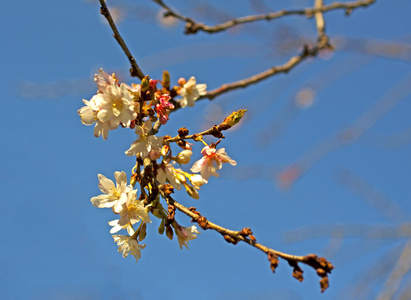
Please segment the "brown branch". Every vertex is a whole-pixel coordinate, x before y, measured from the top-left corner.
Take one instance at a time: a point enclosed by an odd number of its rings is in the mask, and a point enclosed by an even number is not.
[[[185,34],[194,34],[199,31],[203,31],[209,33],[216,33],[241,24],[264,20],[268,21],[291,15],[302,15],[310,18],[318,12],[327,12],[333,10],[341,9],[345,10],[347,15],[351,13],[353,9],[360,7],[365,7],[374,3],[376,0],[354,1],[345,3],[337,2],[327,5],[316,6],[314,7],[296,10],[283,10],[266,14],[248,16],[237,18],[215,26],[209,26],[205,24],[196,22],[190,18],[182,15],[165,4],[163,0],[152,0],[166,10],[165,17],[173,17],[186,22]]]
[[[305,44],[303,51],[298,55],[292,57],[285,63],[283,65],[275,66],[251,77],[234,82],[225,84],[218,88],[208,92],[206,95],[200,97],[199,99],[207,98],[211,100],[220,95],[227,92],[237,89],[246,87],[250,85],[255,84],[263,80],[280,73],[287,73],[296,66],[308,58],[316,56],[320,50],[328,48],[328,45],[324,45],[311,47]]]
[[[135,59],[129,50],[126,44],[120,34],[116,26],[108,8],[105,2],[105,0],[99,0],[101,5],[100,12],[107,20],[113,32],[113,36],[119,44],[129,60],[131,65],[130,71],[130,75],[133,77],[137,77],[141,80],[143,79],[145,75],[144,74],[138,65]]]
[[[273,273],[278,263],[277,256],[287,261],[294,269],[293,276],[300,281],[303,281],[302,271],[298,264],[299,263],[305,264],[315,269],[321,278],[320,283],[323,292],[328,286],[328,275],[334,267],[324,258],[311,254],[304,256],[298,256],[289,254],[272,249],[256,242],[256,238],[253,236],[250,228],[245,228],[240,231],[236,231],[230,230],[209,221],[204,217],[193,207],[188,208],[176,201],[171,197],[162,192],[162,197],[166,199],[168,205],[172,205],[180,211],[192,218],[192,222],[196,222],[203,230],[211,229],[216,231],[222,235],[226,241],[235,245],[240,241],[244,242],[260,250],[268,255]]]
[[[224,138],[221,131],[223,130],[219,128],[220,127],[216,125],[211,128],[202,132],[189,135],[178,135],[174,137],[163,140],[167,143],[174,142],[178,142],[176,141],[191,139],[196,140],[202,136],[207,135],[212,135],[218,138]]]
[[[323,12],[320,10],[322,6],[323,8],[324,1],[322,0],[315,0],[314,5],[314,7],[318,9],[318,11],[314,13],[316,25],[318,38],[318,44],[321,45],[329,45],[328,37],[325,33],[325,23],[323,15]]]

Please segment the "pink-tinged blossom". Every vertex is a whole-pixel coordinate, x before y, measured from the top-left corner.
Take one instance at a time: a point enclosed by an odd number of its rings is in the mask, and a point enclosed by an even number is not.
[[[237,164],[236,161],[230,158],[225,151],[225,148],[222,148],[217,151],[216,149],[209,146],[205,146],[201,152],[203,156],[201,159],[194,163],[191,169],[192,172],[196,173],[201,172],[201,176],[207,181],[212,174],[214,176],[219,178],[219,174],[216,172],[222,168],[222,164],[227,162],[234,166]]]
[[[182,99],[180,100],[180,104],[183,108],[187,106],[191,107],[194,106],[196,100],[201,96],[206,94],[206,90],[207,86],[206,84],[196,84],[196,80],[194,76],[193,76],[186,82],[185,82],[179,92]]]
[[[156,110],[159,118],[162,125],[165,125],[169,119],[169,116],[170,110],[174,109],[174,105],[168,102],[171,98],[168,94],[164,94],[159,98],[159,102],[160,103],[156,104]]]
[[[138,200],[136,194],[137,190],[130,190],[127,195],[127,201],[120,207],[117,206],[113,211],[120,214],[120,219],[109,222],[109,225],[114,226],[109,233],[115,233],[122,229],[129,228],[129,225],[133,225],[141,220],[146,223],[151,223],[151,221],[147,210],[142,201]]]
[[[131,228],[131,236],[117,235],[113,235],[114,242],[116,242],[119,247],[118,248],[118,252],[121,253],[124,258],[125,258],[131,253],[136,259],[136,263],[141,257],[141,249],[145,249],[145,245],[140,245],[137,240],[137,236],[134,236],[134,232]]]
[[[125,152],[126,155],[131,156],[140,155],[141,158],[146,158],[151,150],[158,149],[162,148],[162,137],[158,137],[149,134],[152,128],[152,123],[149,119],[143,123],[143,126],[137,126],[135,131],[137,135],[138,133],[139,138],[132,143],[130,148]]]
[[[92,205],[100,208],[108,208],[113,207],[114,210],[120,210],[122,206],[128,199],[127,193],[132,190],[132,186],[127,184],[127,177],[124,171],[120,172],[116,171],[114,174],[116,181],[116,187],[113,182],[113,181],[107,178],[103,174],[98,174],[99,184],[100,189],[104,194],[91,198]]]
[[[193,225],[189,227],[183,227],[176,222],[174,222],[173,225],[175,232],[177,236],[180,248],[181,250],[183,245],[184,246],[189,250],[188,245],[189,241],[190,241],[197,238],[197,234],[199,234],[200,233],[195,225]]]

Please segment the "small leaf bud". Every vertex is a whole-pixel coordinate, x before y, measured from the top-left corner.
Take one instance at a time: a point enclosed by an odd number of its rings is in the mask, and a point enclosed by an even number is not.
[[[164,70],[163,73],[162,79],[162,83],[163,87],[167,89],[167,91],[170,87],[170,75],[168,71]]]
[[[171,241],[173,238],[173,231],[170,225],[167,225],[166,228],[166,235]]]
[[[150,85],[150,77],[147,75],[142,79],[141,84],[141,91],[145,92],[146,91],[149,89]]]
[[[178,130],[178,135],[182,137],[188,135],[189,131],[187,128],[183,127]]]
[[[248,109],[241,109],[238,111],[234,112],[229,115],[231,116],[226,117],[224,121],[219,125],[219,128],[222,130],[226,130],[237,124],[241,119],[247,110]]]

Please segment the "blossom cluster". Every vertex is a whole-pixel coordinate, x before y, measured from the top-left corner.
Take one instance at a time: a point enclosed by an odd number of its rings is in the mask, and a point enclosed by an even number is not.
[[[203,133],[224,138],[221,132],[236,124],[244,114],[245,110],[233,113],[220,124],[201,134],[188,135],[186,127],[179,130],[179,135],[174,138],[170,136],[157,136],[156,134],[160,126],[168,122],[170,113],[178,105],[183,108],[187,106],[193,106],[200,97],[206,94],[206,84],[196,84],[195,76],[189,79],[179,78],[177,86],[171,87],[169,74],[164,72],[162,81],[150,79],[147,75],[139,84],[127,85],[119,82],[115,74],[110,75],[100,69],[94,78],[98,89],[96,94],[89,101],[83,100],[85,105],[78,110],[82,123],[88,125],[95,124],[94,133],[96,137],[102,136],[104,140],[108,138],[108,131],[121,127],[133,129],[137,138],[124,153],[128,156],[135,157],[136,161],[129,182],[124,171],[114,173],[116,183],[100,174],[98,176],[101,195],[91,198],[92,205],[99,208],[111,208],[118,218],[109,222],[111,228],[110,232],[118,246],[118,251],[126,258],[130,253],[138,260],[141,256],[141,250],[146,246],[140,242],[146,237],[147,224],[151,223],[150,214],[160,220],[159,234],[165,233],[171,240],[175,232],[180,248],[184,245],[187,249],[189,241],[195,239],[199,233],[196,226],[183,227],[175,219],[173,205],[169,203],[170,193],[164,193],[165,189],[172,192],[184,188],[193,199],[200,199],[199,191],[202,185],[207,184],[211,176],[219,177],[218,173],[224,162],[235,166],[237,162],[228,156],[224,148],[216,149],[220,141],[208,145],[202,138]],[[193,164],[189,171],[183,171],[182,166],[190,163],[193,154],[192,144],[188,143],[189,139],[203,143],[202,158]],[[173,156],[172,143],[176,143],[182,150]],[[160,201],[161,197],[167,200],[168,209],[164,208]],[[116,234],[122,230],[126,230],[128,235]],[[162,88],[156,87],[160,81]],[[134,188],[137,183],[140,188]]]

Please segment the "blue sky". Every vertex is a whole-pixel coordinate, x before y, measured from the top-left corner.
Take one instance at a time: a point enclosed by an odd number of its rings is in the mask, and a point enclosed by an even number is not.
[[[305,267],[305,281],[301,284],[291,277],[291,268],[282,260],[276,274],[271,274],[266,256],[247,245],[229,245],[215,232],[203,232],[190,245],[190,250],[180,250],[177,241],[158,235],[156,219],[148,228],[147,244],[138,263],[131,257],[125,259],[119,254],[110,234],[107,222],[113,219],[111,211],[94,208],[88,199],[99,194],[97,173],[113,178],[114,171],[125,171],[129,177],[134,160],[123,154],[135,137],[131,131],[124,129],[110,132],[108,141],[93,137],[92,128],[81,124],[77,111],[82,105],[81,99],[90,99],[96,90],[92,75],[101,67],[108,72],[116,72],[123,81],[130,83],[138,80],[128,76],[128,61],[113,38],[110,29],[100,15],[97,1],[6,1],[0,13],[4,30],[0,54],[3,115],[1,174],[3,207],[0,214],[4,226],[0,248],[0,298],[6,299],[200,299],[336,299],[353,288],[355,282],[382,257],[397,259],[404,245],[405,239],[366,241],[356,238],[344,239],[338,251],[332,246],[339,240],[324,237],[333,225],[395,226],[409,220],[411,187],[409,183],[411,127],[410,121],[410,36],[409,1],[380,1],[347,17],[340,11],[325,14],[327,32],[337,47],[335,52],[305,62],[286,75],[280,75],[248,88],[223,95],[212,101],[202,100],[195,107],[177,111],[159,134],[175,135],[178,128],[185,126],[194,133],[220,122],[235,109],[246,108],[248,113],[238,128],[228,132],[221,146],[239,164],[235,167],[224,165],[220,178],[213,178],[200,190],[201,200],[193,200],[181,191],[175,197],[187,206],[194,206],[211,221],[231,229],[251,227],[258,241],[277,250],[300,255],[311,253],[327,256],[336,267],[330,277],[331,287],[321,296],[315,271]],[[183,35],[183,24],[164,28],[156,18],[158,7],[150,1],[108,1],[121,13],[120,31],[143,70],[153,78],[160,78],[163,69],[169,70],[174,85],[178,78],[194,76],[213,90],[224,83],[241,79],[286,61],[288,57],[297,54],[304,38],[308,41],[315,41],[315,22],[298,16],[270,22],[261,22],[213,35],[202,33],[191,36]],[[212,24],[243,15],[260,13],[260,6],[247,1],[199,1],[202,9],[180,0],[167,2],[197,19]],[[308,1],[258,1],[273,10],[303,7]],[[290,170],[305,171],[287,188],[281,187],[278,177],[286,167]],[[290,244],[285,242],[293,230],[307,228],[306,241]],[[344,143],[342,138],[370,127],[357,141]],[[177,213],[179,223],[189,227],[190,219]],[[196,145],[194,159],[199,159],[201,146]],[[374,282],[381,287],[385,281],[386,275]],[[296,99],[308,104],[306,108],[296,105]],[[399,212],[390,213],[394,204]],[[320,238],[309,238],[312,233]]]

